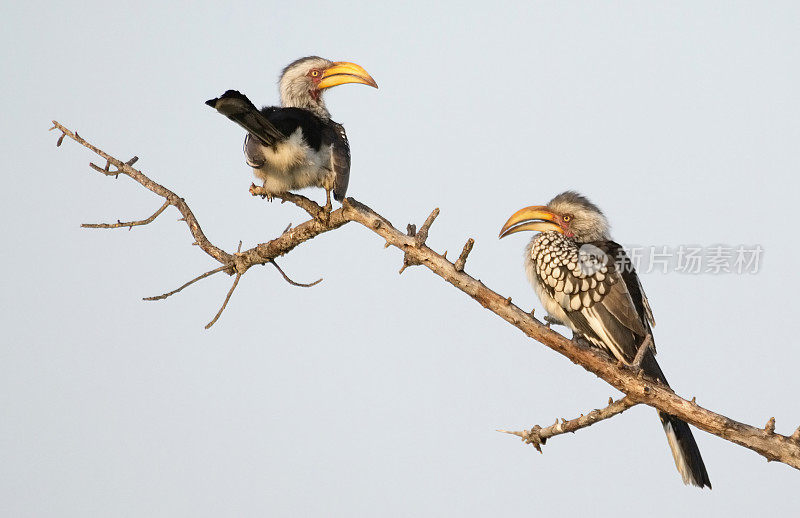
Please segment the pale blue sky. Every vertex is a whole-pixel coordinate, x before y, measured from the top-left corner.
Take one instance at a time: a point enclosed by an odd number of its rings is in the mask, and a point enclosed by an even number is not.
[[[457,253],[469,235],[478,240],[466,270],[523,307],[540,307],[522,272],[523,236],[497,241],[497,230],[512,212],[569,188],[579,189],[607,211],[618,242],[648,245],[761,244],[765,252],[758,275],[642,274],[656,317],[659,360],[677,392],[738,420],[761,426],[774,415],[779,433],[790,433],[800,422],[797,325],[797,208],[800,125],[800,7],[790,2],[485,3],[279,2],[246,3],[14,3],[3,6],[0,67],[6,112],[0,131],[5,187],[0,194],[4,225],[3,343],[0,347],[0,514],[4,516],[485,516],[576,512],[602,516],[790,514],[800,505],[800,473],[700,431],[695,432],[715,490],[704,492],[682,486],[654,411],[645,407],[547,444],[543,455],[494,429],[542,425],[601,406],[616,391],[501,321],[435,276],[417,267],[397,277],[402,256],[355,223],[298,248],[281,264],[296,280],[326,279],[312,290],[289,287],[271,267],[249,271],[220,321],[208,332],[202,328],[219,307],[231,280],[217,276],[161,303],[142,302],[212,268],[172,209],[148,227],[116,231],[80,230],[79,223],[145,218],[162,203],[131,181],[105,179],[85,166],[94,157],[70,141],[57,150],[49,122],[54,117],[118,158],[141,157],[137,166],[187,199],[210,239],[228,250],[265,241],[305,218],[298,208],[256,200],[246,192],[252,177],[241,156],[242,131],[202,103],[229,88],[240,89],[259,105],[277,102],[276,75],[290,61],[307,53],[360,63],[377,79],[380,90],[344,85],[326,95],[333,117],[346,126],[354,155],[349,194],[370,205],[402,228],[441,207],[428,244]]]

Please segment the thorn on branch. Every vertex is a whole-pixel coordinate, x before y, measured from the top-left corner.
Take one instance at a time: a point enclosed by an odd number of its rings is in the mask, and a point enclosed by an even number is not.
[[[793,433],[790,438],[796,442],[800,443],[800,425]]]
[[[178,288],[169,292],[165,293],[161,295],[142,298],[146,301],[151,301],[162,300],[181,291],[185,288],[194,283],[207,277],[230,268],[230,265],[225,265],[218,268],[209,271],[202,274],[187,282]]]
[[[474,245],[474,238],[469,238],[465,244],[460,255],[454,264],[455,270],[461,273],[464,269],[468,256],[472,250]]]
[[[81,224],[81,228],[102,228],[107,229],[127,227],[130,231],[133,226],[137,226],[149,224],[153,221],[170,206],[169,201],[165,201],[165,203],[154,213],[149,217],[145,219],[136,221],[126,222],[117,221],[117,223],[109,224],[104,223],[92,224]]]
[[[771,417],[766,424],[766,425],[764,429],[768,434],[774,434],[775,430],[775,418]]]
[[[139,159],[138,156],[133,156],[131,159],[124,163],[127,164],[125,165],[131,166],[135,164]]]
[[[269,261],[278,271],[288,283],[294,286],[308,288],[312,287],[322,282],[323,278],[321,278],[311,283],[299,283],[292,280],[287,275],[280,267],[275,261],[274,259]]]

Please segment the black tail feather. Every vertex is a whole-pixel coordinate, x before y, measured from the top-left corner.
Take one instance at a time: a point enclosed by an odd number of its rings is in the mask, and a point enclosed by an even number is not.
[[[205,103],[245,129],[267,146],[271,146],[287,137],[267,119],[246,96],[235,90],[228,90],[221,97],[209,100]]]
[[[660,418],[670,446],[676,466],[682,477],[685,484],[711,488],[711,483],[696,441],[688,424],[674,416],[659,411]]]
[[[670,414],[658,412],[670,446],[676,466],[682,477],[684,483],[711,489],[711,483],[699,449],[689,425],[685,422]],[[653,354],[650,350],[643,359],[641,367],[647,376],[658,380],[668,385],[667,381]]]

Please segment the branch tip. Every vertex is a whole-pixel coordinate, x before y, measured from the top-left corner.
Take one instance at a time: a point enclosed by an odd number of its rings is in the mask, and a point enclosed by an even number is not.
[[[224,302],[217,313],[214,317],[205,327],[206,330],[213,326],[222,314],[228,303],[242,276],[242,273],[237,273],[233,283],[225,298]]]

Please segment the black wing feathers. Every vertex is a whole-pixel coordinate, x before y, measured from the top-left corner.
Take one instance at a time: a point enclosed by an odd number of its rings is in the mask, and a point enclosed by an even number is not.
[[[335,200],[340,202],[344,199],[348,185],[351,160],[350,149],[346,134],[343,126],[330,120],[327,126],[326,136],[331,140],[331,165],[332,169],[335,173],[334,187],[333,191]]]
[[[303,138],[308,145],[315,151],[319,149],[323,142],[325,122],[320,118],[308,110],[294,107],[264,107],[261,112],[271,123],[285,135],[288,136],[294,133],[298,127],[301,128]]]

